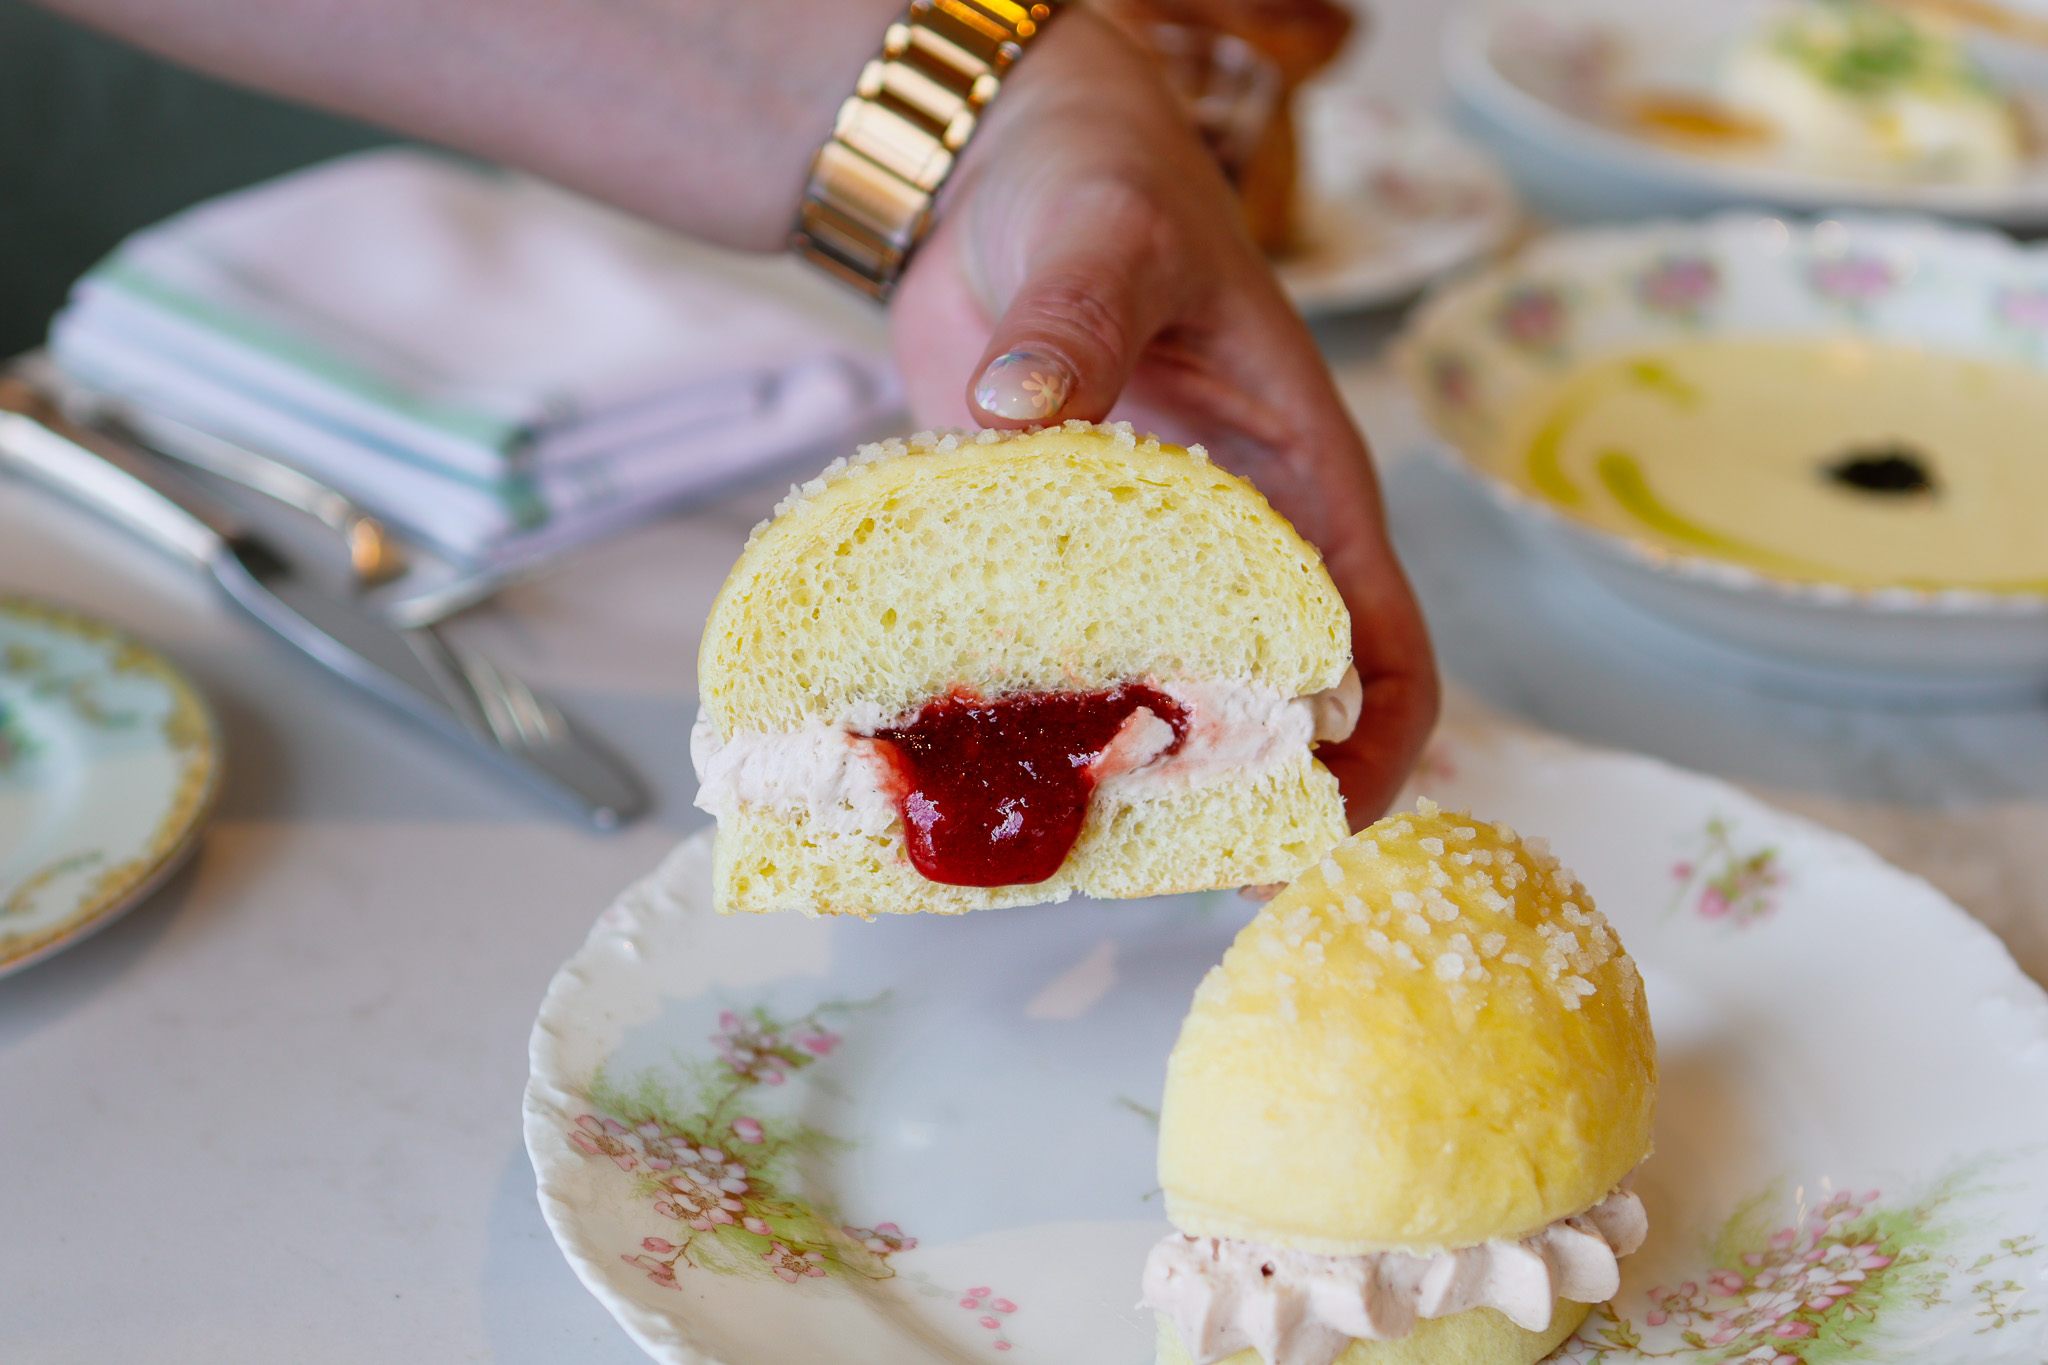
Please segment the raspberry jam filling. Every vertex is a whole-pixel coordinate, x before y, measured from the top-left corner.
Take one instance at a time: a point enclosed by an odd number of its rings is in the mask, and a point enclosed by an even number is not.
[[[1168,754],[1179,748],[1186,735],[1186,711],[1162,692],[1136,683],[1101,692],[1016,693],[991,700],[958,693],[930,702],[908,722],[873,734],[889,761],[912,864],[926,879],[943,884],[986,887],[1042,882],[1058,872],[1079,835],[1096,782],[1094,765],[1132,714],[1145,709],[1172,727],[1175,736]]]

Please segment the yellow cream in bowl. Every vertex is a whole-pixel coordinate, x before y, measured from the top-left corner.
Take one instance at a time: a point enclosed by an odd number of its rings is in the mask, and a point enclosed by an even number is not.
[[[1704,340],[1587,361],[1524,394],[1509,413],[1491,458],[1495,470],[1575,519],[1680,553],[1732,561],[1783,578],[1865,587],[1971,588],[2011,592],[2048,592],[2048,372],[2013,363],[1973,359],[1850,338]]]

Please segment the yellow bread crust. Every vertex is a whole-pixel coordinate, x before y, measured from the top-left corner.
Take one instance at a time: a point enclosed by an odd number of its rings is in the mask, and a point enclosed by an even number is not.
[[[1534,1365],[1555,1351],[1588,1318],[1590,1306],[1560,1299],[1556,1304],[1551,1325],[1542,1332],[1529,1332],[1490,1308],[1477,1309],[1444,1318],[1424,1321],[1406,1337],[1387,1342],[1355,1341],[1332,1365]],[[1162,1316],[1158,1320],[1156,1365],[1194,1365],[1169,1321]],[[1225,1358],[1217,1365],[1264,1365],[1257,1352],[1248,1349]]]
[[[1135,803],[1097,792],[1075,847],[1054,879],[1033,885],[989,888],[951,886],[925,880],[907,861],[900,825],[875,836],[820,830],[806,817],[745,807],[722,821],[714,847],[714,903],[723,913],[795,910],[818,914],[950,913],[1052,901],[1075,893],[1101,898],[1127,898],[1286,881],[1343,838],[1347,828],[1335,778],[1305,754],[1300,761],[1250,779],[1233,779]]]
[[[1127,427],[1071,423],[1032,432],[920,436],[870,447],[797,490],[751,540],[712,606],[700,652],[699,683],[705,710],[718,734],[789,732],[812,720],[838,724],[854,707],[898,715],[965,684],[993,691],[1102,688],[1133,680],[1231,679],[1301,697],[1337,685],[1351,661],[1349,616],[1318,555],[1251,485],[1186,449],[1137,436]]]
[[[1347,840],[1280,894],[1246,927],[1200,987],[1167,1067],[1158,1163],[1170,1221],[1189,1235],[1234,1237],[1329,1254],[1437,1250],[1526,1235],[1602,1200],[1649,1153],[1657,1066],[1650,1020],[1636,969],[1582,887],[1547,854],[1469,815],[1412,813],[1394,816]]]

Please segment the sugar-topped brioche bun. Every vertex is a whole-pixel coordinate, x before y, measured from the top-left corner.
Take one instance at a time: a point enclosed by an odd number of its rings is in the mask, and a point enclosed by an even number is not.
[[[1502,827],[1425,804],[1347,840],[1275,898],[1242,932],[1199,988],[1168,1066],[1161,1118],[1159,1169],[1169,1218],[1182,1232],[1339,1256],[1397,1250],[1424,1253],[1528,1235],[1602,1202],[1648,1154],[1658,1065],[1639,973],[1581,884],[1545,852]]]
[[[1193,451],[1137,436],[1127,427],[1073,423],[1029,433],[923,436],[871,446],[798,489],[755,534],[712,607],[698,664],[703,710],[695,743],[704,804],[719,816],[714,893],[722,911],[802,910],[814,913],[952,912],[1060,899],[1075,892],[1120,898],[1284,880],[1321,856],[1346,830],[1335,780],[1312,756],[1309,712],[1352,689],[1349,616],[1316,552],[1250,485]],[[1123,780],[1106,751],[1069,850],[1050,875],[996,885],[938,881],[908,854],[907,776],[874,737],[942,708],[1037,696],[1117,694],[1136,685],[1182,708],[1171,764],[1149,758]],[[1155,699],[1152,750],[1173,740]]]
[[[1480,1308],[1441,1319],[1422,1321],[1409,1335],[1389,1341],[1355,1341],[1335,1358],[1334,1365],[1536,1365],[1572,1335],[1589,1315],[1590,1306],[1558,1299],[1549,1327],[1540,1332],[1523,1329],[1492,1309]],[[1196,1365],[1171,1323],[1162,1316],[1157,1321],[1156,1365]],[[1266,1365],[1256,1351],[1249,1349],[1224,1357],[1218,1365]]]

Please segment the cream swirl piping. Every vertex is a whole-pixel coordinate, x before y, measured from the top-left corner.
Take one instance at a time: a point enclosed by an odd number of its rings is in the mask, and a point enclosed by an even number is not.
[[[1647,1218],[1639,1198],[1624,1186],[1589,1209],[1516,1241],[1495,1241],[1424,1255],[1390,1252],[1353,1256],[1330,1256],[1272,1247],[1238,1239],[1192,1237],[1175,1232],[1154,1246],[1145,1268],[1142,1303],[1167,1316],[1196,1365],[1208,1365],[1249,1347],[1268,1365],[1331,1365],[1354,1340],[1390,1340],[1409,1335],[1420,1320],[1440,1318],[1483,1306],[1495,1308],[1523,1328],[1537,1332],[1549,1327],[1556,1299],[1595,1304],[1612,1297],[1619,1287],[1618,1258],[1637,1250],[1647,1234]]]

